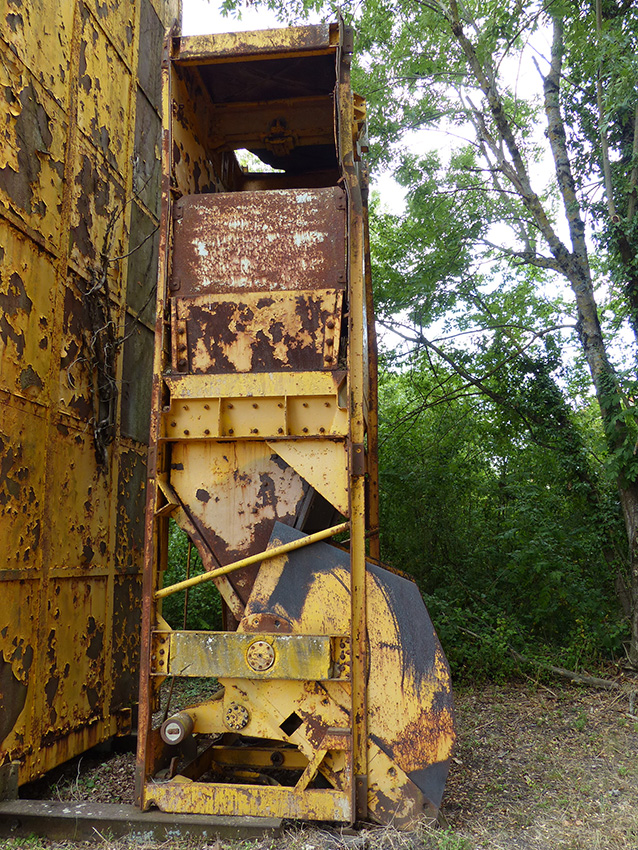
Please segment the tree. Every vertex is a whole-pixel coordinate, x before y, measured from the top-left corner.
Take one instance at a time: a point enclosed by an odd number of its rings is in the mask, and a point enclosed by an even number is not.
[[[614,331],[627,319],[634,332],[632,364],[638,360],[638,262],[635,257],[638,156],[636,73],[636,7],[628,0],[554,0],[548,3],[492,0],[369,0],[346,7],[358,30],[358,88],[368,100],[374,162],[396,167],[413,200],[426,191],[431,197],[429,231],[437,231],[419,263],[395,270],[408,281],[407,294],[395,287],[386,306],[401,310],[400,318],[385,315],[413,346],[428,351],[433,362],[446,363],[471,386],[488,395],[493,392],[468,344],[449,353],[449,344],[435,344],[426,331],[447,300],[447,327],[472,339],[472,315],[490,327],[490,341],[496,333],[507,350],[501,367],[555,333],[559,344],[575,346],[587,367],[612,466],[627,537],[632,606],[630,662],[638,667],[638,476],[635,377],[615,349]],[[414,130],[435,126],[468,138],[449,157],[401,155],[396,145]],[[541,85],[538,99],[518,94],[524,53],[530,53]],[[548,284],[561,287],[565,295],[539,314],[529,314],[527,306],[545,304]],[[494,315],[493,301],[506,308],[508,298],[518,302],[517,311]],[[294,11],[323,8],[319,0],[300,0]],[[491,298],[489,279],[500,281],[501,299]],[[291,4],[270,0],[269,5],[291,14]],[[426,279],[428,266],[434,273],[440,260],[436,286]],[[595,290],[613,311],[611,316],[599,307]],[[471,316],[460,310],[462,303],[474,305]],[[474,348],[481,352],[491,345],[475,341]],[[571,340],[563,333],[571,317]],[[418,265],[424,271],[419,292]]]
[[[624,309],[631,319],[634,314],[634,256],[628,244],[632,237],[636,184],[634,159],[630,157],[630,176],[623,181],[624,191],[615,191],[609,156],[609,113],[605,114],[602,87],[602,59],[610,53],[601,51],[599,64],[588,62],[590,76],[594,67],[598,102],[598,140],[586,136],[580,125],[566,126],[562,103],[570,98],[572,89],[564,62],[566,41],[581,29],[587,13],[566,4],[505,7],[501,4],[484,4],[474,13],[454,1],[420,3],[422,26],[417,31],[434,34],[433,45],[447,44],[453,59],[448,58],[447,98],[452,87],[475,131],[474,168],[487,169],[483,187],[490,190],[491,216],[487,222],[506,221],[517,239],[513,246],[500,244],[498,253],[516,263],[554,272],[568,284],[574,298],[577,337],[591,376],[611,457],[615,461],[617,485],[627,533],[633,602],[630,662],[638,666],[638,489],[635,452],[636,440],[635,410],[611,361],[594,293],[590,247],[595,231],[587,235],[586,208],[593,209],[584,194],[585,179],[599,178],[610,210],[618,210],[622,198],[627,209],[599,231],[608,241],[617,276],[623,281]],[[558,204],[556,209],[566,227],[564,239],[548,198],[542,198],[533,188],[528,118],[530,114],[500,70],[513,45],[537,31],[542,22],[551,29],[551,45],[545,69],[535,62],[542,77],[547,141],[553,162]],[[583,138],[599,154],[589,157],[589,173],[576,175],[574,167]],[[596,1],[597,34],[602,35],[601,0]],[[445,36],[434,31],[428,15],[434,15]],[[634,48],[634,39],[628,38],[624,56]],[[635,126],[629,131],[632,153],[634,149]],[[479,90],[480,98],[466,91],[466,87]],[[582,75],[587,74],[587,63],[579,64]],[[620,145],[626,149],[627,127]],[[581,39],[580,54],[588,53]],[[572,48],[571,59],[576,64],[576,51]]]
[[[574,418],[551,374],[555,355],[529,357],[499,371],[495,383],[511,399],[510,415],[483,393],[467,393],[461,377],[450,367],[437,369],[436,374],[419,363],[428,352],[415,356],[410,368],[382,373],[380,401],[381,536],[384,560],[413,574],[420,584],[456,675],[498,674],[508,666],[509,646],[527,655],[547,654],[572,668],[619,649],[619,640],[627,633],[617,614],[613,582],[608,580],[609,562],[617,553],[609,547],[623,538],[604,477],[596,476],[591,451],[600,435],[585,421],[574,421],[569,432],[554,423],[563,416]],[[542,421],[537,412],[549,408],[555,414]],[[529,421],[538,419],[539,425],[530,431]]]

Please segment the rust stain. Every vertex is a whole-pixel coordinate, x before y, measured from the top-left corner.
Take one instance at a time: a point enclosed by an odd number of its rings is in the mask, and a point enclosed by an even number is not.
[[[177,203],[173,264],[173,279],[181,296],[220,292],[296,290],[343,288],[345,284],[345,214],[342,189],[335,187],[325,189],[281,190],[185,196]]]
[[[0,616],[0,767],[8,761],[20,761],[19,783],[23,783],[126,727],[114,713],[133,704],[139,659],[139,619],[146,452],[141,427],[123,437],[119,424],[126,417],[113,410],[113,442],[100,469],[96,463],[93,433],[101,414],[96,398],[95,372],[87,362],[87,340],[100,317],[88,293],[99,278],[114,331],[113,379],[121,381],[125,319],[135,322],[145,300],[123,302],[127,255],[138,248],[137,223],[144,217],[145,236],[155,228],[157,208],[149,203],[155,187],[135,201],[128,188],[136,163],[159,143],[159,80],[162,32],[176,10],[174,0],[100,0],[96,3],[7,0],[3,5],[3,60],[0,64],[0,474],[0,542],[6,559],[0,578],[3,604]],[[157,254],[151,251],[137,267],[145,281],[154,276]],[[151,312],[139,317],[146,333],[152,337]],[[140,45],[138,24],[155,37]],[[138,108],[144,111],[144,121],[136,122]]]
[[[180,372],[180,360],[186,355],[192,374],[202,374],[248,372],[270,372],[285,369],[297,371],[337,368],[342,296],[340,290],[317,290],[297,293],[291,298],[289,293],[276,292],[266,298],[258,293],[243,293],[241,299],[215,295],[176,299],[176,320],[185,324],[186,350],[182,351],[180,345],[174,353],[174,370]]]

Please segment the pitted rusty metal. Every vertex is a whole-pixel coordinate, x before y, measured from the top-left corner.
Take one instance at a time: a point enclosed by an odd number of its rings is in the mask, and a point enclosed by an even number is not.
[[[280,190],[187,196],[177,203],[175,209],[175,242],[171,290],[180,297],[217,293],[263,292],[345,288],[345,207],[343,191],[337,187],[298,191]]]
[[[235,61],[241,57],[262,56],[270,54],[285,55],[307,52],[312,53],[319,50],[328,50],[338,43],[338,29],[335,24],[326,24],[290,28],[286,31],[281,29],[196,36],[183,38],[180,50],[180,59],[186,64],[192,62],[200,65],[203,56],[209,61],[218,61],[224,59]]]
[[[104,394],[100,391],[89,350],[99,335],[95,321],[110,325],[114,348],[109,366],[115,386],[122,386],[124,360],[137,359],[135,383],[144,386],[143,364],[131,323],[152,335],[152,314],[142,311],[154,284],[132,274],[127,293],[128,256],[138,255],[139,228],[153,236],[157,211],[146,203],[156,193],[159,169],[151,166],[159,142],[158,79],[164,26],[175,11],[173,0],[64,2],[5,0],[0,23],[0,313],[0,577],[0,767],[8,760],[20,762],[19,783],[27,781],[100,741],[129,729],[139,661],[139,619],[146,450],[144,434],[130,408],[140,401],[133,393],[113,397],[110,444],[100,465],[96,461],[94,433],[104,418]],[[150,171],[144,178],[146,194],[133,182],[141,172],[134,162],[141,151],[142,125],[156,137],[143,147]],[[149,251],[143,275],[155,275],[156,252]],[[141,301],[134,286],[148,290]],[[141,33],[145,39],[138,73]]]
[[[268,294],[251,292],[233,295],[204,295],[188,299],[174,298],[174,337],[178,343],[174,350],[174,371],[195,374],[270,372],[281,370],[306,371],[338,368],[342,303],[342,292],[338,290],[297,291],[292,298],[289,292],[272,291]]]

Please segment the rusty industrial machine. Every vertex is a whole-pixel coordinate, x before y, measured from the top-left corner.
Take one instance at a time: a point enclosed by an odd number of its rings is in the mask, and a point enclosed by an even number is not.
[[[378,563],[376,363],[366,219],[365,104],[350,88],[351,31],[341,25],[324,25],[212,36],[168,37],[163,67],[163,182],[146,534],[137,788],[138,804],[169,812],[282,817],[348,823],[365,818],[402,827],[438,812],[454,735],[449,668],[415,583]],[[203,581],[213,582],[224,602],[224,629],[217,631],[172,630],[162,616],[162,599]],[[170,522],[182,528],[202,558],[205,573],[164,587]],[[181,677],[202,677],[211,681],[202,701],[156,711],[160,683]],[[237,151],[243,151],[257,167],[241,167]]]
[[[71,0],[3,0],[0,8],[0,552],[0,797],[17,795],[17,787],[113,735],[130,733],[134,723],[138,676],[146,465],[152,365],[159,209],[160,68],[165,31],[178,14],[178,0],[132,0],[126,3]]]

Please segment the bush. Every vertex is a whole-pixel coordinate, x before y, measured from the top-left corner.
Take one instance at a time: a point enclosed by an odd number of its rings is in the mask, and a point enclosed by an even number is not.
[[[220,630],[222,626],[222,604],[220,595],[213,582],[209,581],[190,588],[188,592],[188,606],[186,622],[186,628],[190,630]],[[168,566],[165,572],[163,586],[168,586],[184,580],[187,576],[189,537],[171,519],[170,523],[168,545]],[[162,606],[162,615],[173,629],[184,629],[184,609],[186,594],[184,590],[164,598]],[[194,545],[191,550],[190,577],[202,574],[204,570],[201,559]]]

